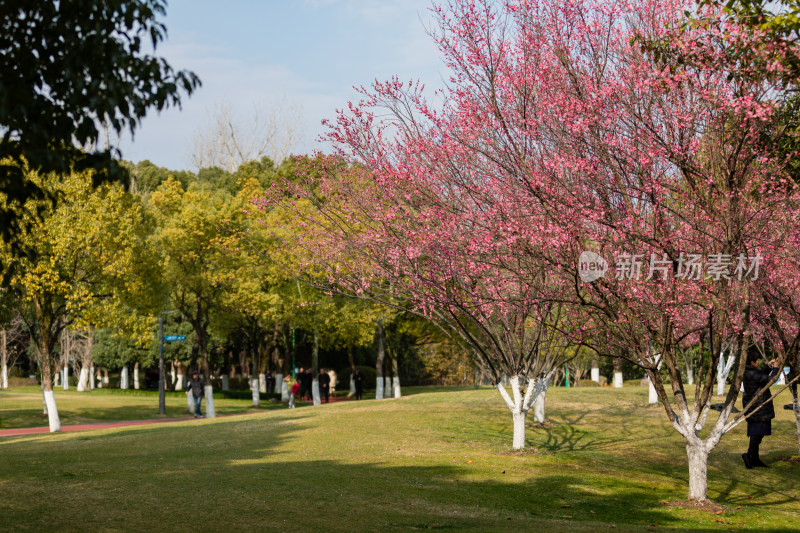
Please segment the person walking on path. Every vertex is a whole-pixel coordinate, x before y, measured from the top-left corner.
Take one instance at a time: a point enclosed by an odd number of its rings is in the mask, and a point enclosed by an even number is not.
[[[331,380],[329,375],[325,371],[324,369],[320,369],[319,380],[320,393],[323,399],[324,403],[328,403],[330,395],[330,384]]]
[[[202,418],[201,411],[201,404],[204,393],[204,385],[203,380],[199,375],[199,371],[195,370],[192,373],[192,377],[187,384],[186,394],[188,395],[191,391],[194,400],[195,408],[194,418]]]
[[[750,438],[748,452],[741,454],[745,465],[749,470],[755,467],[768,467],[759,458],[759,448],[764,436],[771,435],[771,420],[776,417],[772,400],[768,399],[771,395],[768,388],[755,401],[753,406],[758,408],[747,417],[747,436]],[[777,359],[770,360],[764,369],[759,368],[760,351],[753,345],[748,351],[747,360],[743,382],[744,392],[742,401],[744,408],[751,402],[761,388],[768,384],[779,370]]]
[[[358,368],[356,368],[353,377],[355,385],[356,393],[356,399],[361,401],[364,387],[363,380],[363,376]]]

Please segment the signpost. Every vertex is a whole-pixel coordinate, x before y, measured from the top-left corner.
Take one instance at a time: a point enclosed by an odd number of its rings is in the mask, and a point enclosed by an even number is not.
[[[159,414],[164,415],[165,413],[165,384],[164,361],[164,341],[170,342],[177,341],[181,341],[185,340],[185,335],[163,335],[163,315],[175,311],[168,311],[160,313],[158,322],[159,326]]]

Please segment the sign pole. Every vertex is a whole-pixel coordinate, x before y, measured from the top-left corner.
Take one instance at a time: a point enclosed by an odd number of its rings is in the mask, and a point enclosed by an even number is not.
[[[163,342],[164,344],[163,329],[163,315],[159,315],[159,414],[165,415],[165,384],[164,361],[164,349]]]

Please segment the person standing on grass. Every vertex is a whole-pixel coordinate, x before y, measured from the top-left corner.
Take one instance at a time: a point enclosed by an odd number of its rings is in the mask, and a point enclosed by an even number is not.
[[[771,421],[775,416],[773,401],[769,398],[771,394],[767,388],[756,400],[752,407],[759,407],[747,417],[747,435],[750,439],[748,451],[742,455],[745,466],[749,469],[768,466],[759,459],[759,447],[764,436],[771,435]],[[777,358],[770,360],[764,369],[759,369],[760,351],[753,345],[748,351],[747,360],[743,382],[744,391],[743,398],[743,406],[747,406],[753,399],[761,388],[765,386],[779,371]]]
[[[269,394],[273,393],[273,376],[270,370],[267,370],[265,374],[266,390],[267,393]]]
[[[356,391],[356,399],[361,401],[364,387],[363,380],[363,376],[357,367],[354,372],[353,377],[354,382]]]
[[[300,385],[298,381],[291,377],[287,377],[289,388],[289,403],[288,408],[295,408],[295,397],[300,391]]]
[[[325,403],[329,403],[330,389],[330,376],[326,373],[324,369],[320,369],[319,380],[320,393]]]
[[[192,377],[187,384],[186,394],[188,395],[191,391],[195,404],[195,411],[194,418],[202,418],[201,411],[201,404],[204,393],[204,383],[197,370],[192,371]]]

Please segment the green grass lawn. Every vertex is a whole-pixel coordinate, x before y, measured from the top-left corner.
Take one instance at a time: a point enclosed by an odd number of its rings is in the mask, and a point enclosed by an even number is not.
[[[728,509],[717,514],[670,505],[686,496],[688,475],[684,445],[669,425],[661,407],[646,406],[647,388],[629,387],[621,390],[593,388],[551,389],[548,395],[548,426],[528,428],[526,452],[511,452],[511,416],[493,388],[430,391],[409,388],[402,400],[343,402],[312,408],[259,411],[240,417],[0,439],[0,530],[117,531],[380,531],[437,530],[466,531],[800,531],[800,465],[779,458],[799,455],[791,413],[778,408],[772,436],[765,439],[762,456],[772,468],[745,470],[739,454],[747,447],[743,426],[726,436],[709,459],[709,496]],[[96,406],[110,417],[117,413],[153,412],[151,399],[105,393]],[[86,418],[95,393],[82,398],[75,392],[74,407],[67,406],[72,394],[56,395],[61,409]],[[18,391],[0,392],[3,417],[14,418],[12,406],[25,403]],[[246,402],[238,401],[225,409],[246,411]],[[172,398],[169,408],[180,411],[182,398]]]

